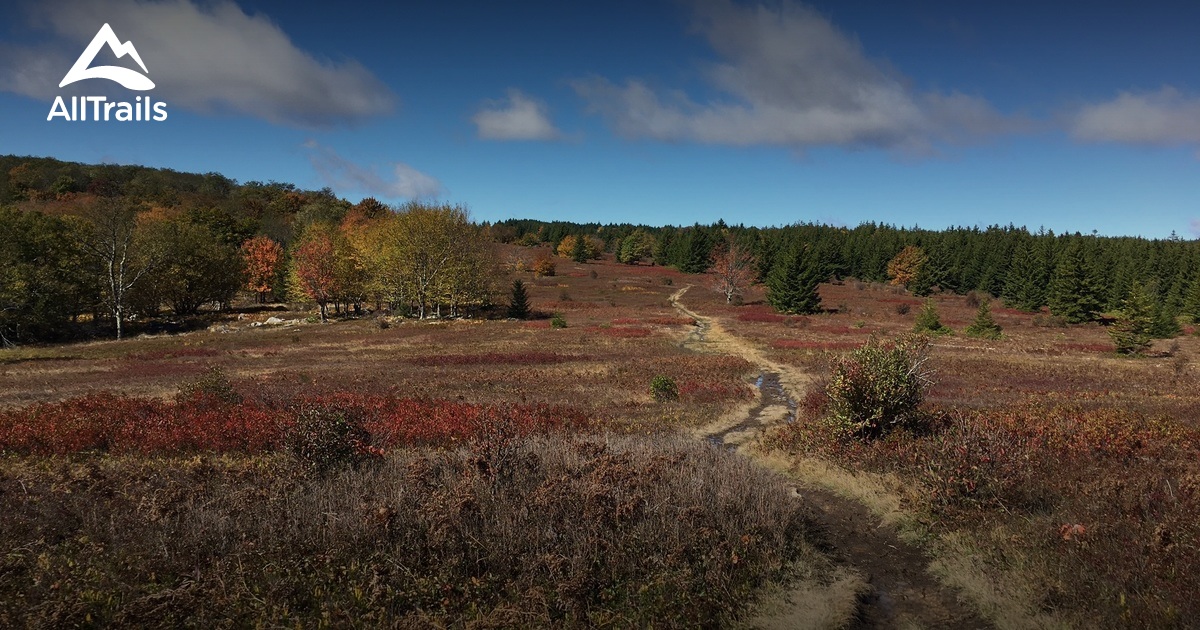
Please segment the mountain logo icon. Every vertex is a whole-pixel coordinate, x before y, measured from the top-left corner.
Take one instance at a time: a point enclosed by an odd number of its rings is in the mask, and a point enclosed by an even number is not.
[[[128,55],[148,74],[146,67],[132,42],[121,43],[109,24],[105,23],[59,84],[60,88],[84,79],[102,78],[117,82],[127,89],[141,91],[153,89],[155,85],[148,77],[131,69],[117,66],[102,66],[90,67],[96,56],[104,45],[108,46],[118,58]]]

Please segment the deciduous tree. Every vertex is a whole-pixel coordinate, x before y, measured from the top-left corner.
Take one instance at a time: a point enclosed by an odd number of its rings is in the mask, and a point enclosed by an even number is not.
[[[922,268],[927,263],[928,258],[923,249],[914,245],[907,245],[887,264],[887,274],[891,280],[891,284],[908,287],[916,280]]]
[[[753,256],[739,245],[731,243],[716,250],[713,256],[713,265],[710,271],[715,276],[714,289],[725,296],[728,304],[733,303],[735,298],[739,299],[743,293],[756,279],[756,262]]]
[[[261,235],[245,241],[241,247],[242,258],[247,280],[245,287],[249,290],[255,292],[259,304],[265,303],[265,296],[271,289],[271,284],[277,277],[284,259],[284,252],[281,245],[269,237]]]

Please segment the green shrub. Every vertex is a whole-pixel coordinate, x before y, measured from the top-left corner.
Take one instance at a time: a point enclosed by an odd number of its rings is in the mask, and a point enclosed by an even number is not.
[[[678,400],[679,394],[677,386],[674,380],[667,376],[663,375],[657,375],[652,380],[650,386],[650,391],[656,401],[661,402]]]
[[[952,331],[941,323],[934,301],[931,298],[926,300],[922,309],[916,318],[913,330],[915,332],[941,335],[942,334],[950,334]]]
[[[967,336],[976,338],[991,339],[991,340],[1000,339],[1002,335],[1002,329],[995,321],[990,312],[990,302],[984,299],[979,305],[976,317],[974,321],[966,330]]]
[[[324,473],[334,469],[348,466],[355,467],[364,459],[371,437],[358,419],[348,416],[345,412],[317,408],[303,410],[297,415],[295,423],[285,435],[286,448],[303,470],[312,473]]]
[[[564,317],[560,313],[555,313],[552,318],[550,323],[552,328],[559,329],[567,327],[567,323]]]
[[[836,360],[826,389],[832,421],[841,436],[870,440],[880,437],[897,428],[920,429],[923,419],[918,410],[925,388],[932,383],[932,371],[927,367],[928,341],[921,336],[907,336],[896,341],[882,342],[873,337],[863,346]]]
[[[203,375],[196,380],[184,383],[180,386],[177,398],[179,400],[188,400],[201,396],[232,405],[242,402],[242,397],[235,389],[221,366],[210,366]]]

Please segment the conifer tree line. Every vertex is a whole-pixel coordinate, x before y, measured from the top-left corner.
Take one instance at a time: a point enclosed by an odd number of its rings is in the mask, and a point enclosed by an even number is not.
[[[38,158],[0,157],[0,346],[110,331],[120,338],[131,322],[163,314],[188,317],[204,309],[223,309],[243,290],[262,303],[268,299],[316,302],[322,318],[332,311],[390,308],[419,317],[458,315],[488,304],[495,265],[486,228],[472,222],[464,208],[446,204],[411,203],[391,208],[369,197],[356,205],[338,198],[328,189],[307,192],[288,184],[250,182],[242,185],[216,174],[195,175],[141,167],[79,165]]]
[[[492,225],[493,234],[504,241],[528,244],[586,234],[603,241],[606,250],[620,255],[629,240],[652,243],[647,261],[697,274],[713,267],[713,252],[732,242],[753,255],[758,279],[772,288],[789,277],[797,287],[804,284],[798,276],[811,273],[822,281],[852,278],[868,282],[893,282],[922,297],[941,292],[964,294],[975,290],[1000,298],[1006,307],[1035,312],[1044,308],[1067,324],[1091,321],[1121,310],[1132,291],[1146,291],[1162,325],[1181,315],[1200,320],[1200,241],[1179,238],[1155,239],[1055,233],[1012,226],[958,227],[937,231],[867,223],[851,228],[806,223],[771,228],[732,226],[724,224],[661,227],[512,220]]]

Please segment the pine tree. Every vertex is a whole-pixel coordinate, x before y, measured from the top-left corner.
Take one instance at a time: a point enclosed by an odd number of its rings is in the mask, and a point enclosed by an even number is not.
[[[530,309],[527,292],[523,282],[519,279],[515,279],[512,285],[510,303],[507,312],[508,318],[522,319],[526,319],[530,313]]]
[[[1155,301],[1151,310],[1152,325],[1149,333],[1153,338],[1164,339],[1173,338],[1183,333],[1178,321],[1178,310],[1172,306],[1161,301]]]
[[[934,288],[945,290],[951,289],[949,279],[949,271],[944,249],[940,246],[930,248],[927,260],[921,266],[915,278],[909,287],[913,294],[922,297],[932,295]]]
[[[1153,323],[1153,298],[1145,285],[1135,284],[1124,301],[1116,323],[1109,328],[1109,333],[1115,344],[1118,352],[1124,354],[1142,354],[1150,345]]]
[[[570,256],[573,261],[577,263],[586,263],[590,257],[590,254],[587,242],[585,236],[580,235],[576,237],[574,244],[570,252]]]
[[[1183,313],[1190,318],[1193,323],[1200,324],[1200,272],[1197,272],[1193,279],[1184,299]]]
[[[1015,249],[1002,294],[1005,301],[1009,306],[1033,313],[1046,304],[1046,287],[1044,277],[1044,261],[1040,260],[1041,250],[1027,241],[1022,241]]]
[[[985,299],[981,302],[974,321],[966,330],[967,336],[986,339],[999,339],[1002,334],[1002,329],[995,321],[991,314],[990,307],[990,300]]]
[[[786,313],[805,314],[820,312],[820,298],[817,290],[821,277],[821,270],[814,254],[810,248],[804,245],[797,245],[789,252],[780,257],[767,279],[768,292],[767,297],[768,303],[778,311]]]
[[[1055,270],[1051,284],[1049,299],[1050,310],[1055,315],[1061,317],[1069,323],[1080,323],[1091,320],[1100,309],[1100,305],[1091,268],[1084,258],[1080,245],[1076,241],[1063,254]]]
[[[952,331],[941,323],[933,298],[927,298],[921,311],[916,317],[913,332],[923,333],[940,334],[948,334]]]

